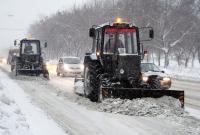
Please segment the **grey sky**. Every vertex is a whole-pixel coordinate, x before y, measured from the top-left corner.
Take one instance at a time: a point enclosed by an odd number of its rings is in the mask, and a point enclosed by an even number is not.
[[[30,24],[35,23],[33,22],[37,20],[42,16],[48,16],[60,10],[66,9],[68,10],[72,9],[73,5],[76,3],[77,6],[79,6],[88,1],[89,0],[0,0],[0,19],[1,17],[0,24],[0,56],[5,56],[7,55],[7,51],[9,47],[13,46],[13,43],[14,39],[19,39],[24,38],[25,34],[26,36],[26,31]]]

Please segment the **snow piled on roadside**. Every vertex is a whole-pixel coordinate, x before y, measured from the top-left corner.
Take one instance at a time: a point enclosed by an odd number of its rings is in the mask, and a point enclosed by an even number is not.
[[[29,125],[27,122],[27,120],[24,115],[21,111],[17,104],[11,99],[6,96],[3,92],[3,89],[1,83],[0,86],[0,135],[34,135],[30,132]]]
[[[84,94],[83,91],[84,88],[83,81],[80,80],[78,81],[74,84],[74,92],[78,94],[83,95]]]
[[[183,80],[196,81],[194,82],[198,81],[199,83],[200,79],[200,72],[199,68],[191,68],[175,67],[171,66],[166,69],[164,69],[168,75],[169,74],[172,78],[181,79],[179,80]]]
[[[5,74],[0,71],[0,135],[67,135],[65,131],[59,127],[60,126],[56,123],[46,114],[39,108],[32,104],[29,96],[25,94],[25,92],[18,85]]]
[[[199,60],[195,60],[193,68],[191,65],[191,63],[188,63],[188,67],[186,69],[184,65],[178,66],[176,61],[172,60],[170,60],[170,65],[166,68],[165,69],[163,64],[164,62],[163,58],[162,60],[160,68],[163,70],[173,78],[179,79],[182,80],[196,81],[200,81],[200,72],[199,67],[200,69],[200,65],[198,61]],[[159,64],[155,63],[156,64],[158,65]]]

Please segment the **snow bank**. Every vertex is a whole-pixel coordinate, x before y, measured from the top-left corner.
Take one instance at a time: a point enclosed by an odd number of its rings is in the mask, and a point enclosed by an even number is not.
[[[27,119],[25,117],[21,112],[21,111],[16,103],[11,99],[7,97],[4,93],[3,88],[0,92],[0,135],[33,135],[30,130],[29,128],[29,124],[27,123]],[[2,85],[0,83],[0,85],[2,89]]]
[[[0,83],[0,134],[5,135],[66,135],[65,131],[64,131],[51,119],[40,109],[31,103],[30,97],[26,95],[22,89],[12,80],[6,75],[4,73],[0,72],[0,78],[1,78],[0,82],[4,82],[5,83]]]
[[[83,92],[84,86],[82,81],[80,80],[78,81],[74,84],[74,87],[75,93],[82,95],[85,94]]]
[[[162,59],[161,62],[162,65],[160,67],[162,70],[167,71],[165,72],[174,78],[182,80],[198,81],[200,81],[200,72],[199,67],[200,69],[200,65],[198,61],[199,60],[195,60],[193,67],[192,68],[191,63],[189,63],[187,68],[186,69],[184,65],[178,66],[176,61],[174,60],[170,60],[170,63],[168,67],[166,68],[164,68],[163,62],[164,64],[164,59]],[[157,64],[156,61],[155,63]]]
[[[200,81],[200,72],[199,68],[192,68],[176,67],[170,66],[166,69],[163,70],[165,70],[167,74],[171,75],[171,77],[182,80],[188,80],[193,81],[197,82],[195,81]]]
[[[171,116],[175,115],[178,116],[182,116],[184,113],[183,109],[179,107],[177,100],[171,97],[164,97],[156,99],[152,98],[146,98],[129,100],[127,99],[124,100],[120,99],[106,99],[100,104],[99,105],[98,110],[106,112],[118,113],[127,115],[136,116],[148,116],[152,117],[159,116],[165,117],[166,116]]]
[[[0,96],[0,101],[5,104],[9,105],[15,101],[11,101],[8,97],[3,94]]]

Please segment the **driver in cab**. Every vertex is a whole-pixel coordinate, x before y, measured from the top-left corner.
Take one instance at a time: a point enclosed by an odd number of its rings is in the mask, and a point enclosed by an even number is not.
[[[120,50],[117,49],[122,48],[124,48],[124,45],[122,41],[119,37],[119,34],[118,36],[113,34],[111,35],[110,36],[108,40],[105,45],[105,52],[110,53],[116,53]]]
[[[24,53],[28,54],[32,54],[33,53],[32,46],[30,45],[26,45],[24,51]]]

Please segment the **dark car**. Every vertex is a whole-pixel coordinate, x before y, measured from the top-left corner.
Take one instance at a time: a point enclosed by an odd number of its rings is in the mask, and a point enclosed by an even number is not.
[[[160,82],[162,89],[169,89],[171,86],[171,79],[168,74],[167,75],[164,71],[160,70],[158,66],[157,66],[153,63],[141,63],[141,68],[143,76],[143,80],[146,81],[147,81],[150,76],[157,76],[157,77],[160,81]]]

